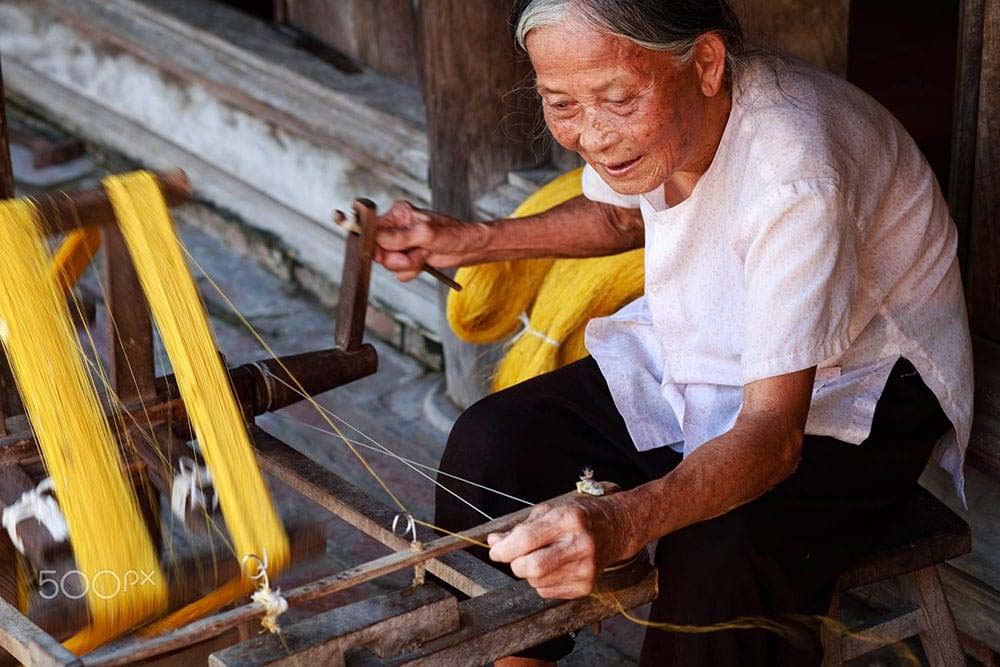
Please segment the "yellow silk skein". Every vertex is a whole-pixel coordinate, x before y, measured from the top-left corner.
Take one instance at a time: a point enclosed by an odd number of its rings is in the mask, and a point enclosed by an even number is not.
[[[636,250],[614,256],[582,259],[529,259],[490,263],[460,269],[456,278],[464,287],[463,291],[449,293],[447,314],[451,327],[461,339],[478,344],[500,341],[520,331],[495,371],[492,388],[496,391],[587,356],[584,340],[586,325],[592,318],[608,315],[642,295],[644,285],[643,250]],[[582,194],[581,169],[576,169],[561,176],[544,186],[525,200],[511,217],[520,217],[537,214]],[[528,317],[528,327],[523,324],[523,317]]]
[[[185,258],[156,178],[146,171],[106,178],[104,182],[155,322],[171,362],[180,393],[219,498],[221,510],[239,561],[249,554],[267,560],[272,579],[290,563],[289,542],[257,463],[243,418],[217,350],[204,307],[186,263]],[[242,585],[231,583],[157,625],[161,629],[179,625],[228,602],[250,588],[251,583],[245,576]]]
[[[538,286],[555,261],[549,258],[495,262],[462,268],[457,271],[456,281],[463,285],[462,292],[450,292],[447,303],[447,315],[449,323],[456,335],[469,342],[481,344],[499,341],[515,333],[521,326],[519,317],[531,308]],[[511,217],[526,217],[537,214],[581,194],[580,177],[581,170],[574,170],[557,178],[529,197],[514,211]]]
[[[635,250],[613,256],[581,259],[566,259],[557,261],[546,275],[537,293],[529,322],[530,329],[519,336],[498,366],[493,379],[493,390],[497,391],[555,369],[587,355],[583,342],[586,325],[592,318],[610,315],[622,306],[642,295],[644,285],[643,250]]]
[[[168,601],[166,582],[131,485],[92,380],[86,370],[63,293],[52,272],[50,256],[34,206],[23,200],[0,201],[0,322],[0,334],[44,464],[50,477],[67,525],[76,566],[85,588],[90,620],[88,627],[65,642],[67,649],[81,654],[164,611]]]

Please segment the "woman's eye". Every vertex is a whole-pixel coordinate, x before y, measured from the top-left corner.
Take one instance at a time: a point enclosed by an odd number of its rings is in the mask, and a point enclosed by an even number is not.
[[[609,104],[616,107],[622,107],[626,106],[631,103],[631,99],[626,98],[624,99],[616,99],[608,100]]]
[[[563,111],[570,109],[573,103],[566,101],[555,102],[549,105],[556,110]]]

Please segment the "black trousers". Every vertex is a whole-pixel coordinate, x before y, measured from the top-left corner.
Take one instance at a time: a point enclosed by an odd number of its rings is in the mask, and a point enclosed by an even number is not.
[[[640,661],[642,665],[731,665],[820,664],[821,654],[817,628],[795,620],[827,612],[837,575],[875,544],[897,503],[912,494],[937,440],[951,426],[936,400],[908,360],[898,360],[877,406],[870,437],[859,446],[820,436],[805,436],[801,463],[793,475],[761,497],[726,514],[662,537],[656,546],[655,562],[660,578],[660,594],[652,606],[650,619],[662,622],[703,625],[728,621],[740,616],[764,616],[796,626],[793,641],[762,630],[732,630],[699,635],[647,629]],[[665,475],[679,463],[682,456],[667,448],[638,453],[595,362],[589,358],[490,396],[470,407],[453,427],[440,469],[537,503],[573,489],[582,468],[592,466],[598,479],[617,482],[624,490]],[[436,524],[455,531],[481,523],[481,516],[439,489],[437,496]],[[522,508],[514,501],[449,479],[440,480],[494,517]],[[572,639],[566,636],[526,652],[522,656],[555,660],[572,650]],[[476,555],[488,560],[484,549]]]

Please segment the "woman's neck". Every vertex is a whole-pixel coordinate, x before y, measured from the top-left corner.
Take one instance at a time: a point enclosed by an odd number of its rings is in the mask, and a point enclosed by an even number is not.
[[[725,131],[732,108],[732,95],[728,91],[708,100],[701,129],[692,149],[690,158],[664,182],[664,198],[668,206],[676,206],[688,198],[701,178],[708,170],[715,156]]]

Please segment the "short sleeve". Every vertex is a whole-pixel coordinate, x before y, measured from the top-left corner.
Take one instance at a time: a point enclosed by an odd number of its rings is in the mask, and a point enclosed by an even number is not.
[[[589,164],[584,167],[582,178],[582,188],[583,194],[587,199],[623,208],[635,209],[640,208],[640,195],[623,195],[616,192],[606,184],[597,172]]]
[[[843,352],[849,345],[849,326],[858,285],[859,261],[858,233],[845,193],[833,178],[789,182],[764,196],[754,205],[742,231],[745,247],[746,321],[742,365],[744,383],[808,368]]]

